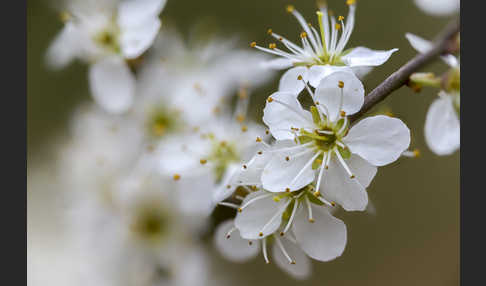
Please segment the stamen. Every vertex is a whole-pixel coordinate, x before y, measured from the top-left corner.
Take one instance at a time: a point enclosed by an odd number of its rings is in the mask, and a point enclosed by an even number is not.
[[[256,42],[251,42],[250,45],[250,47],[255,48],[256,46]]]
[[[220,205],[232,208],[233,209],[237,209],[238,211],[239,207],[239,206],[235,204],[226,202],[219,202],[218,205]]]
[[[295,146],[289,147],[287,147],[279,149],[270,150],[270,152],[279,152],[290,151],[294,150],[299,149],[310,146],[311,145],[315,143],[311,142],[307,142],[307,143]]]
[[[262,249],[264,258],[266,263],[268,264],[271,262],[268,259],[267,250],[267,246],[266,239],[263,239],[262,244]]]
[[[251,204],[259,200],[272,196],[274,194],[263,194],[265,195],[258,196],[254,198],[250,199],[250,200],[240,207],[238,209],[239,213],[240,212]]]
[[[207,160],[205,159],[201,159],[200,161],[200,165],[201,164],[203,165],[207,163]]]
[[[174,174],[173,177],[174,180],[176,181],[180,180],[181,176],[178,174]]]
[[[402,153],[401,155],[405,157],[407,157],[416,158],[420,156],[420,151],[418,149],[414,149],[413,151],[408,150],[403,152]]]
[[[237,228],[236,227],[232,227],[226,234],[226,239],[229,239],[231,237],[231,233],[235,231]]]
[[[329,156],[328,152],[324,153],[322,162],[320,170],[318,175],[318,179],[316,185],[316,193],[320,193],[319,192],[319,190],[323,175],[323,172],[325,168],[325,164],[327,160],[327,156]],[[318,196],[320,194],[316,195]]]
[[[289,262],[291,264],[295,264],[295,262],[289,255],[285,249],[282,243],[278,237],[276,236],[275,235],[275,239],[278,246],[286,258]]]
[[[338,150],[339,149],[335,148],[333,150],[341,164],[348,174],[352,180],[353,179],[356,177],[352,174],[352,173],[348,166],[345,162]]]
[[[299,202],[298,200],[294,200],[294,207],[292,211],[291,215],[288,222],[287,223],[286,227],[284,229],[280,234],[282,236],[286,234],[289,229],[292,223],[297,210],[299,206]]]
[[[342,127],[338,130],[337,135],[342,135],[343,132],[345,132],[348,122],[348,118],[344,116],[344,121]]]
[[[308,215],[309,219],[308,219],[310,223],[312,223],[316,220],[313,219],[312,208],[309,200],[307,196],[305,196],[305,200],[308,210]]]

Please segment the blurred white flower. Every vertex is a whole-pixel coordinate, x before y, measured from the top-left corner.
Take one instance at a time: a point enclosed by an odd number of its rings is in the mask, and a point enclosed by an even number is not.
[[[459,116],[460,110],[460,61],[452,53],[441,57],[444,62],[449,65],[450,69],[443,79],[440,79],[439,85],[442,90],[439,92],[439,96],[430,106],[426,116],[424,133],[427,145],[436,155],[449,155],[460,149],[460,120]],[[418,52],[423,53],[427,52],[432,46],[431,42],[413,34],[407,33],[406,36],[410,43]]]
[[[377,172],[376,166],[386,165],[397,160],[410,144],[410,130],[401,120],[381,115],[365,118],[350,128],[347,116],[359,111],[364,101],[364,88],[358,78],[350,72],[335,72],[322,80],[314,93],[308,88],[314,105],[310,107],[310,112],[303,109],[297,98],[298,94],[280,91],[273,94],[268,98],[264,112],[263,120],[276,140],[285,141],[286,147],[271,150],[275,153],[265,166],[261,177],[263,188],[271,192],[295,192],[316,180],[316,198],[330,206],[337,202],[347,211],[365,210],[368,200],[366,189]]]
[[[79,59],[90,64],[89,77],[89,84],[95,101],[106,110],[113,113],[122,113],[129,109],[133,103],[135,90],[135,78],[126,62],[138,57],[150,47],[159,30],[161,23],[158,17],[167,0],[131,0],[109,1],[75,1],[69,1],[67,11],[63,12],[64,28],[54,40],[47,52],[47,60],[49,65],[54,68],[62,68],[75,59]]]
[[[156,152],[159,160],[161,174],[170,175],[176,183],[175,193],[179,198],[181,208],[188,211],[208,215],[216,204],[230,196],[239,185],[237,180],[241,171],[248,167],[242,164],[256,153],[257,144],[255,138],[264,133],[263,127],[253,123],[240,125],[233,117],[216,117],[208,122],[203,122],[199,128],[188,132],[171,136],[162,142]]]
[[[222,112],[229,106],[228,101],[235,93],[238,88],[243,87],[249,91],[258,86],[265,83],[273,76],[274,72],[259,67],[258,63],[265,61],[267,57],[253,51],[242,50],[235,47],[236,40],[213,37],[204,42],[190,43],[184,42],[178,34],[172,31],[164,31],[155,42],[153,51],[148,57],[146,63],[141,69],[137,90],[141,97],[140,103],[148,105],[162,103],[166,108],[179,113],[183,121],[190,125],[200,125],[201,121],[207,120],[217,114]]]
[[[414,0],[415,4],[423,11],[428,14],[436,16],[445,16],[453,14],[458,12],[460,8],[460,0]]]
[[[270,43],[269,48],[259,47],[254,41],[251,46],[266,52],[281,57],[264,64],[265,66],[277,69],[289,69],[280,79],[279,91],[300,92],[304,87],[303,83],[297,80],[297,76],[301,75],[305,81],[314,87],[318,86],[321,79],[335,71],[346,70],[356,72],[360,75],[364,75],[371,67],[380,65],[387,61],[392,54],[399,49],[384,51],[371,50],[365,47],[358,47],[344,50],[351,36],[355,23],[355,15],[356,5],[354,0],[345,1],[349,7],[349,12],[345,24],[343,16],[335,17],[329,13],[326,4],[321,5],[318,15],[319,32],[309,23],[305,21],[302,15],[291,6],[287,6],[287,11],[295,16],[303,31],[300,35],[302,42],[301,47],[269,29],[268,33],[284,45],[289,52],[278,49],[276,43]]]

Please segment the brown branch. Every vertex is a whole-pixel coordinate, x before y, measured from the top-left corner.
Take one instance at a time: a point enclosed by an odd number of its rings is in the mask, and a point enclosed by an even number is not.
[[[411,75],[433,61],[439,56],[445,54],[457,51],[457,46],[454,41],[460,29],[460,25],[459,20],[455,20],[448,25],[439,36],[431,50],[423,54],[419,54],[413,58],[403,66],[391,75],[366,96],[365,99],[364,104],[359,112],[350,116],[350,121],[353,122],[363,115],[373,107],[384,99],[394,91],[398,89],[407,83]]]

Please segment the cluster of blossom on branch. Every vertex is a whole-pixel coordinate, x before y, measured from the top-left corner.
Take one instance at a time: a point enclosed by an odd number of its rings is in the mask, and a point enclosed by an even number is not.
[[[100,257],[87,271],[108,285],[205,285],[208,274],[205,251],[200,239],[209,229],[210,216],[216,207],[224,206],[234,209],[235,217],[218,224],[214,234],[214,243],[223,256],[233,261],[244,261],[261,253],[267,263],[274,262],[293,277],[303,279],[311,274],[311,260],[330,261],[342,255],[347,243],[346,224],[336,216],[339,209],[352,212],[365,211],[369,205],[367,190],[380,167],[417,153],[409,150],[410,130],[402,120],[386,115],[365,116],[355,121],[349,118],[360,111],[366,99],[362,77],[386,62],[399,49],[375,50],[364,47],[347,47],[355,25],[356,1],[347,0],[348,16],[334,16],[325,4],[319,4],[316,24],[310,23],[292,6],[287,6],[286,11],[293,15],[302,30],[297,44],[270,29],[267,34],[275,40],[264,47],[252,41],[250,48],[239,48],[236,39],[212,37],[202,41],[187,41],[173,30],[161,26],[160,16],[166,0],[128,0],[66,1],[63,14],[64,27],[47,51],[49,66],[60,68],[75,59],[89,64],[89,85],[94,103],[81,106],[72,119],[69,139],[61,148],[59,172],[69,196],[71,212],[67,218],[81,250],[91,249],[90,255]],[[439,155],[450,154],[459,148],[459,60],[452,55],[443,55],[451,69],[441,78],[429,73],[415,73],[408,84],[415,87],[430,86],[440,88],[439,98],[432,103],[425,121],[425,137],[431,149]],[[249,119],[251,94],[261,85],[269,83],[277,70],[286,70],[280,78],[278,88],[266,98],[262,121]],[[406,34],[412,46],[421,53],[426,53],[434,44],[411,34]]]

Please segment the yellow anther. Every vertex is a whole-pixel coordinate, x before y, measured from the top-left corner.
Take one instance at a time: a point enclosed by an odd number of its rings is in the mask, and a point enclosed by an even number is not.
[[[315,221],[313,218],[309,218],[309,222],[312,223],[316,222]]]
[[[242,133],[243,132],[246,132],[248,129],[249,128],[245,125],[244,124],[241,128]]]
[[[224,147],[225,145],[226,147],[227,142],[223,140],[223,141],[220,142],[220,145]]]
[[[305,32],[301,32],[300,37],[302,38],[306,38],[307,37],[307,33]]]
[[[343,81],[339,81],[338,83],[338,87],[340,88],[344,88],[344,82]]]
[[[265,134],[268,135],[269,134],[269,130],[265,130]]]
[[[293,265],[297,263],[295,261],[291,261],[291,262],[289,263]]]
[[[313,193],[315,195],[313,196],[319,197],[321,195],[319,191],[317,191]]]
[[[262,237],[263,235],[262,231],[261,233],[260,231],[259,236]]]
[[[231,185],[227,185],[226,188],[229,189],[231,188]]]
[[[271,103],[273,100],[272,96],[271,98],[270,96],[267,100],[267,102]]]
[[[309,22],[306,24],[310,27],[312,27],[312,24]]]
[[[354,5],[356,2],[356,0],[347,0],[346,3],[348,5]]]
[[[338,19],[338,21],[340,21],[344,20],[344,16],[339,16]]]
[[[241,123],[245,120],[245,116],[241,114],[240,114],[236,116],[236,120]]]
[[[394,117],[394,114],[390,111],[386,111],[384,114],[387,116],[392,117]]]
[[[288,5],[286,6],[286,10],[288,13],[292,13],[294,10],[295,9],[293,5]]]
[[[256,137],[256,142],[260,142],[263,140],[259,137]]]
[[[61,11],[63,12],[60,12],[59,17],[62,22],[65,23],[70,20],[71,20],[72,16],[69,12],[65,11]]]
[[[350,178],[353,179],[355,178],[355,175],[351,175]]]
[[[329,167],[328,165],[325,165],[325,166],[326,171]]]
[[[173,178],[176,182],[177,181],[182,177],[178,174],[174,174]]]
[[[330,202],[333,207],[337,205],[333,202]]]
[[[269,46],[270,49],[275,49],[276,48],[276,44],[274,43],[270,43]]]
[[[257,153],[258,155],[262,155],[264,153],[262,151],[258,151]]]
[[[285,191],[286,192],[290,192],[290,188],[286,188]]]
[[[342,110],[340,112],[341,117],[345,117],[346,116],[346,112]]]
[[[205,159],[201,159],[200,161],[200,165],[201,164],[203,165],[207,163],[207,160]]]
[[[272,29],[268,29],[267,32],[267,34],[271,35],[273,33]]]
[[[243,167],[242,165],[243,169],[247,169],[247,165],[243,165]]]
[[[321,104],[317,101],[314,103],[317,105]]]
[[[283,41],[283,38],[281,37],[280,36],[278,40],[280,41]]]
[[[303,78],[300,74],[297,78],[298,80],[302,80]]]
[[[285,233],[284,232],[280,232],[280,236],[284,236]]]
[[[273,201],[278,202],[282,199],[281,198],[277,196],[273,196]]]
[[[254,48],[255,46],[256,48],[256,42],[251,42],[250,45],[250,47]]]
[[[290,159],[289,156],[285,157],[286,162],[287,161],[291,160]]]
[[[338,30],[342,29],[341,28],[341,24],[337,23],[335,25],[335,29]]]
[[[418,149],[414,149],[416,150],[413,150],[414,157],[419,157],[421,155],[419,150]]]
[[[242,208],[238,208],[238,212],[242,212]]]

